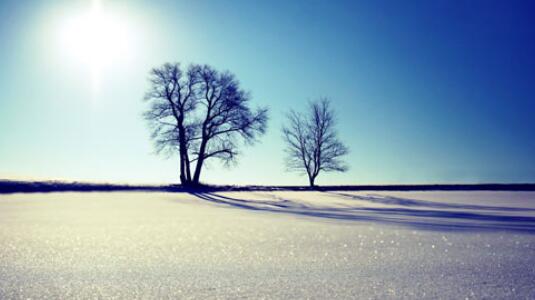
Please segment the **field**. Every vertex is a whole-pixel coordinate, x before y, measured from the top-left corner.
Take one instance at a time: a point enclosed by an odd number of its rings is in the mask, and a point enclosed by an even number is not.
[[[514,298],[535,298],[535,192],[475,191],[412,192],[362,191],[260,191],[188,193],[131,191],[127,192],[77,192],[14,194],[0,195],[0,299],[57,298],[307,298],[321,299],[342,298],[427,298],[431,299]]]

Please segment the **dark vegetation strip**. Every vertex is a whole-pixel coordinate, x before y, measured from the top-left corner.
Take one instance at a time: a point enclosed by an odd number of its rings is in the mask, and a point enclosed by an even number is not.
[[[329,186],[320,186],[313,188],[302,186],[255,186],[205,185],[193,188],[179,185],[137,185],[115,184],[105,184],[74,182],[42,181],[22,181],[0,180],[0,194],[17,193],[70,192],[96,192],[119,191],[176,192],[192,192],[243,191],[308,191],[312,190],[323,191],[535,191],[535,184],[528,184],[524,183],[514,184],[443,184],[401,185],[351,185]]]

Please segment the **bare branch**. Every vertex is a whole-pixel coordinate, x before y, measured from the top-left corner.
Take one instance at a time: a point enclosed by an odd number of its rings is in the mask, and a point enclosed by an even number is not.
[[[347,147],[338,140],[335,128],[335,117],[334,112],[330,107],[330,101],[324,97],[318,100],[309,104],[307,113],[300,113],[293,111],[287,114],[287,123],[282,130],[284,140],[286,143],[286,165],[289,170],[302,172],[308,174],[310,185],[314,186],[316,178],[321,171],[329,172],[334,171],[345,172],[348,168],[340,158],[348,153]]]
[[[205,160],[213,157],[219,159],[226,164],[234,161],[238,155],[239,140],[249,144],[254,143],[261,134],[265,133],[268,116],[268,111],[265,107],[254,111],[249,107],[250,94],[242,90],[234,75],[228,72],[220,72],[207,65],[192,65],[183,73],[179,64],[166,64],[151,70],[149,81],[151,86],[144,99],[151,104],[143,116],[149,123],[157,152],[168,152],[179,151],[181,164],[181,182],[198,184],[202,167]],[[190,165],[195,161],[195,172],[193,176],[189,173]]]

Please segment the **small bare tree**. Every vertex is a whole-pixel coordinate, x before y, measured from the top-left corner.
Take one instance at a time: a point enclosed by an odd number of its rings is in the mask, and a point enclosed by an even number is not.
[[[167,63],[152,70],[150,74],[151,87],[144,99],[151,104],[143,116],[149,121],[157,153],[165,152],[169,155],[178,151],[180,160],[180,178],[182,185],[193,186],[199,185],[201,172],[204,162],[209,158],[218,158],[227,163],[234,161],[238,153],[239,139],[252,144],[257,137],[265,132],[267,120],[267,109],[263,108],[254,111],[249,108],[250,95],[240,88],[239,84],[234,75],[228,72],[219,72],[208,65],[191,65],[184,73],[179,63],[171,64]],[[195,163],[195,169],[190,165]]]
[[[282,129],[284,139],[287,145],[287,169],[306,173],[309,179],[310,186],[314,188],[316,178],[321,171],[329,172],[334,171],[345,172],[349,168],[340,158],[348,153],[348,148],[338,139],[335,127],[336,120],[334,112],[330,106],[330,101],[324,97],[314,102],[309,103],[308,111],[301,113],[291,110],[287,116],[287,120],[288,124]]]

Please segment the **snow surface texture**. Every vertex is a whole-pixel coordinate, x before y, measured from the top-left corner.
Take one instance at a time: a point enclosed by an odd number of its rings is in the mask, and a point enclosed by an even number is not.
[[[65,193],[0,195],[0,299],[53,298],[297,298],[331,299],[336,298],[423,298],[436,299],[509,298],[535,299],[535,192],[238,192],[189,194],[177,193],[112,192],[106,193]]]

